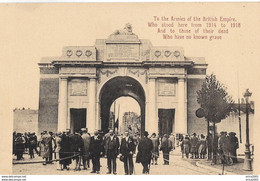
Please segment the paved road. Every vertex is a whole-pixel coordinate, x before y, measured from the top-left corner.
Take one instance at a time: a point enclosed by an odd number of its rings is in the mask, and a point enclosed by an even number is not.
[[[162,154],[161,154],[157,165],[151,165],[150,174],[157,175],[217,175],[220,173],[215,172],[196,166],[195,161],[187,161],[186,159],[182,159],[179,153],[173,153],[170,157],[170,165],[163,165]],[[22,175],[28,175],[32,174],[43,175],[71,175],[75,174],[82,175],[91,175],[91,169],[78,171],[71,170],[67,171],[68,170],[61,171],[57,170],[57,165],[56,161],[55,164],[49,164],[45,166],[41,164],[21,164],[13,165],[13,174]],[[117,163],[117,175],[124,175],[123,163],[118,158]],[[101,165],[102,165],[100,174],[106,174],[107,170],[106,165],[106,159],[101,157]],[[142,165],[135,163],[135,175],[142,175]],[[39,161],[43,160],[40,157],[36,156],[36,158],[31,160],[27,154],[24,155],[25,160],[22,161]],[[74,168],[75,163],[72,163],[71,168]],[[135,162],[135,157],[134,160]]]

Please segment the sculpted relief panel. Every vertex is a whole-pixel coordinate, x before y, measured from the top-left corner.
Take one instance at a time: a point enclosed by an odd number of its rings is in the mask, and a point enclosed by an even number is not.
[[[176,94],[176,82],[172,81],[159,81],[158,84],[158,95],[161,96],[175,96]]]
[[[69,87],[70,95],[73,96],[87,96],[87,80],[72,80],[71,82],[70,80]]]

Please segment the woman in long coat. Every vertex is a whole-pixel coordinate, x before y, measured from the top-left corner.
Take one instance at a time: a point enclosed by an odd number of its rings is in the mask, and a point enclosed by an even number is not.
[[[141,163],[143,167],[143,174],[149,174],[149,167],[151,160],[152,152],[151,152],[153,149],[153,145],[151,139],[148,138],[148,134],[149,135],[147,131],[145,131],[144,134],[144,136],[140,141],[138,145],[138,151],[137,155],[136,160],[137,163]]]
[[[183,146],[183,154],[187,155],[186,156],[186,158],[189,158],[190,148],[191,147],[190,144],[190,140],[188,135],[186,135],[184,139],[181,144],[183,144],[180,146]]]
[[[163,153],[164,165],[169,165],[169,154],[173,147],[172,145],[172,141],[168,139],[168,135],[166,134],[165,134],[162,139],[162,142],[160,150],[162,150]]]
[[[48,162],[50,158],[50,154],[52,150],[51,151],[52,138],[46,131],[45,133],[42,137],[41,145],[42,144],[43,144],[43,148],[42,155],[43,159],[45,159],[45,163],[44,161],[43,165],[46,165]]]
[[[157,138],[155,133],[153,133],[151,138],[149,139],[151,139],[153,144],[152,157],[152,166],[155,162],[155,165],[157,165],[157,160],[159,157],[159,144],[160,144],[158,136]]]
[[[206,144],[206,140],[204,135],[202,134],[201,133],[201,138],[199,142],[199,146],[198,153],[199,154],[201,159],[205,159],[205,156],[207,152],[206,149],[207,148]]]

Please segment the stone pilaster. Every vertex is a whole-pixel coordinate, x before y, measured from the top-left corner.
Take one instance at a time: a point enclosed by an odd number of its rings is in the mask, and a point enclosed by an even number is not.
[[[68,81],[67,77],[60,77],[59,84],[59,97],[58,114],[58,131],[65,131],[67,127],[67,101],[68,95],[67,97],[68,87]]]
[[[186,82],[184,78],[179,78],[178,81],[178,115],[176,120],[175,121],[175,132],[178,133],[187,134],[187,107],[186,94],[185,90],[186,92],[185,84]]]
[[[88,98],[89,96],[89,104],[87,116],[87,123],[86,123],[88,130],[89,133],[93,134],[95,129],[97,128],[96,125],[96,79],[94,78],[90,78],[89,85]]]
[[[156,104],[156,79],[154,78],[150,78],[149,81],[148,85],[149,89],[149,109],[148,113],[149,117],[148,121],[146,121],[146,130],[149,132],[150,136],[153,132],[157,134],[158,132],[158,120]]]

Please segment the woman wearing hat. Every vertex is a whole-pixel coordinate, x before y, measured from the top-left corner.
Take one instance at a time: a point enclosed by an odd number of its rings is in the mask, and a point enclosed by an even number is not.
[[[207,152],[206,149],[206,140],[204,135],[202,134],[201,133],[201,138],[199,142],[199,147],[198,152],[200,156],[201,159],[205,159],[205,156]]]
[[[181,146],[183,146],[183,150],[182,154],[185,154],[187,159],[188,158],[189,158],[190,149],[191,145],[190,144],[190,140],[189,135],[186,135],[183,141],[182,140]]]

